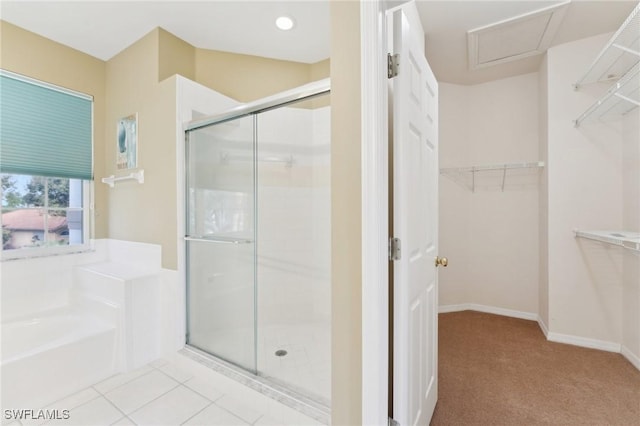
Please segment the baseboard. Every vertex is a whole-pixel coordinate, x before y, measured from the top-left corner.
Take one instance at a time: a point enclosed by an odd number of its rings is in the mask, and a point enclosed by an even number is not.
[[[538,315],[537,320],[538,324],[543,333],[546,338],[548,338],[549,332],[547,325],[544,323],[543,319],[539,316]]]
[[[604,351],[620,353],[621,351],[621,345],[611,342],[605,341],[558,333],[552,332],[547,333],[547,340],[553,342],[573,345],[588,348],[602,350]]]
[[[611,352],[622,353],[634,366],[640,370],[640,357],[632,353],[628,348],[612,342],[569,335],[553,332],[549,332],[548,328],[540,316],[536,314],[477,304],[457,304],[455,305],[445,305],[439,306],[438,312],[443,313],[456,312],[469,310],[500,315],[522,319],[536,321],[544,334],[548,341]]]
[[[537,321],[538,319],[538,315],[534,313],[525,312],[490,306],[477,304],[459,304],[455,305],[447,305],[439,306],[438,313],[445,313],[469,310],[516,318]]]
[[[620,351],[623,356],[637,369],[640,370],[640,357],[632,352],[626,346],[622,345]]]
[[[469,304],[459,304],[455,305],[443,305],[439,306],[438,311],[440,313],[444,313],[457,312],[461,311],[470,310]]]

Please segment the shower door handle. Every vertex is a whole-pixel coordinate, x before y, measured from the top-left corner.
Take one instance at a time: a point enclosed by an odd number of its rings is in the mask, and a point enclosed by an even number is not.
[[[190,237],[186,236],[183,238],[187,241],[204,242],[211,243],[234,244],[249,244],[254,242],[251,240],[241,238],[225,237]]]

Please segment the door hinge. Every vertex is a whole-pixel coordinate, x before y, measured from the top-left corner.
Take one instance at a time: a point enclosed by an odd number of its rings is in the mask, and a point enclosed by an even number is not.
[[[396,261],[401,259],[401,240],[398,238],[390,238],[389,241],[389,260]]]
[[[388,426],[400,426],[400,423],[394,419],[390,417],[388,419]]]
[[[397,54],[393,55],[389,52],[387,57],[388,73],[388,78],[390,79],[398,75],[399,61],[399,55]]]

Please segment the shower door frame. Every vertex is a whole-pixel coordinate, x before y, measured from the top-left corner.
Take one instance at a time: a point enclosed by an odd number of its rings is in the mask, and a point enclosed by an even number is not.
[[[273,109],[285,106],[289,104],[330,93],[330,79],[326,78],[258,100],[233,108],[228,111],[190,121],[185,127],[185,138],[187,132],[195,130],[253,114],[258,114]]]
[[[330,93],[330,79],[326,78],[249,103],[231,109],[225,112],[190,121],[184,125],[184,158],[183,169],[186,177],[189,169],[188,140],[188,133],[200,129],[245,117],[253,117],[253,192],[254,212],[257,210],[258,185],[257,138],[257,128],[256,121],[258,114],[298,102],[312,99]],[[267,381],[272,386],[269,380],[259,375],[258,364],[258,353],[255,349],[257,342],[257,317],[257,287],[258,283],[257,272],[258,214],[254,213],[254,315],[254,368],[251,370],[224,359],[210,352],[189,344],[188,337],[190,328],[189,319],[190,308],[189,303],[190,295],[188,255],[184,260],[185,306],[185,316],[184,343],[187,348],[201,354],[206,354],[227,365],[226,367],[236,368],[257,378]],[[195,240],[187,235],[187,223],[189,216],[189,182],[185,177],[184,186],[184,235],[182,235],[182,249],[186,255],[188,241]],[[281,386],[276,386],[282,391]],[[307,398],[301,395],[303,399]]]

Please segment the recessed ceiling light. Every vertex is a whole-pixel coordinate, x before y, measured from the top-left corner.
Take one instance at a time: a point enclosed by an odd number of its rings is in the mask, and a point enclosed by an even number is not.
[[[281,30],[286,31],[291,30],[294,26],[295,24],[294,19],[288,16],[281,16],[276,19],[276,26]]]

